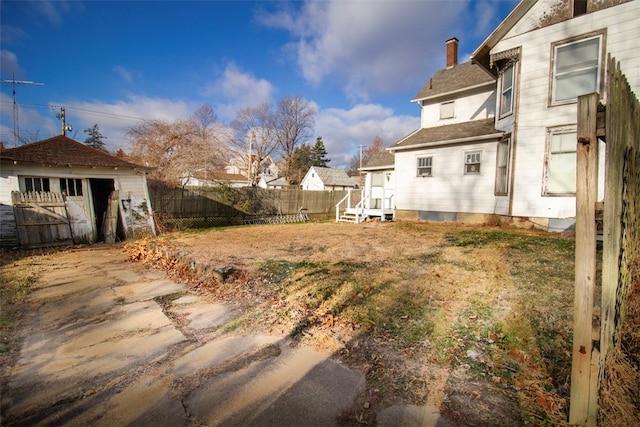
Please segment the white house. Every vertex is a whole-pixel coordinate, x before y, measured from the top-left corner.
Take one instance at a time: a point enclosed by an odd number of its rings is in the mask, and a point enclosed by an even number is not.
[[[464,214],[507,213],[505,191],[496,191],[496,180],[501,179],[498,154],[504,134],[494,128],[496,78],[482,67],[471,62],[458,63],[458,40],[454,38],[446,42],[447,59],[446,67],[435,74],[413,99],[421,107],[421,128],[387,148],[395,157],[395,216],[400,219],[455,220],[463,219]]]
[[[310,168],[301,182],[301,187],[303,190],[316,191],[339,190],[346,190],[357,186],[356,180],[348,176],[344,170],[313,166]]]
[[[508,215],[514,217],[528,217],[535,223],[551,229],[560,229],[574,221],[575,210],[577,96],[598,91],[604,100],[607,55],[612,55],[618,61],[633,90],[637,93],[640,88],[640,1],[613,0],[605,1],[522,0],[513,11],[474,52],[473,59],[498,77],[496,128],[505,133],[504,143],[508,152],[507,173]],[[600,192],[599,199],[603,197],[604,149],[601,143]]]
[[[283,189],[288,187],[288,183],[285,177],[272,177],[268,175],[262,175],[257,185],[259,188],[270,189]]]
[[[447,40],[447,63],[445,68],[434,75],[413,100],[421,106],[421,128],[388,149],[395,157],[396,197],[396,217],[409,219],[485,221],[489,216],[514,219],[542,228],[560,230],[571,227],[575,213],[575,185],[577,96],[595,91],[604,96],[606,57],[609,53],[617,59],[634,92],[640,88],[640,1],[608,0],[522,0],[511,13],[475,51],[470,62],[457,65],[457,39]]]
[[[122,239],[142,233],[155,233],[146,175],[152,168],[140,166],[73,140],[65,136],[57,136],[49,139],[26,145],[0,151],[0,244],[4,246],[45,246],[61,243],[65,238],[74,243],[91,243],[107,239],[106,232],[113,239]],[[109,226],[111,218],[114,225]]]

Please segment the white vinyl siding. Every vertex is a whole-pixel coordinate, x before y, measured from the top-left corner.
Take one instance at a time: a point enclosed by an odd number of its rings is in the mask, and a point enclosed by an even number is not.
[[[601,59],[601,46],[602,36],[598,35],[587,39],[560,45],[554,46],[552,104],[575,101],[578,96],[599,91]]]
[[[463,166],[466,151],[470,152],[475,151],[481,152],[486,159],[495,159],[498,140],[488,142],[469,144],[466,150],[459,146],[443,146],[426,150],[404,151],[398,151],[395,155],[395,177],[396,181],[394,202],[397,209],[403,210],[507,214],[508,205],[504,205],[500,201],[505,197],[498,197],[494,195],[495,179],[495,161],[483,164],[483,175],[464,175]],[[416,175],[417,158],[432,157],[433,174],[429,179]]]
[[[576,134],[575,130],[552,130],[549,134],[549,141],[546,176],[546,189],[545,193],[549,195],[557,194],[562,195],[571,194],[575,194],[576,184]]]

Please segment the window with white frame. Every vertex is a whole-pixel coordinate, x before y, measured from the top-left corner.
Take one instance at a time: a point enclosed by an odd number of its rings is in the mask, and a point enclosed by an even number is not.
[[[444,102],[440,104],[440,119],[445,119],[454,118],[454,101],[450,101],[448,102]]]
[[[24,177],[24,192],[50,192],[50,183],[49,178],[35,177]]]
[[[417,160],[417,176],[424,177],[429,177],[433,176],[433,156],[427,157],[419,157]]]
[[[601,52],[602,34],[597,36],[569,43],[554,45],[553,50],[552,95],[551,104],[559,104],[575,101],[578,96],[599,91],[600,84]]]
[[[471,151],[465,153],[465,157],[464,174],[480,174],[481,160],[481,151]]]
[[[504,195],[508,194],[509,184],[508,186],[509,168],[510,139],[504,139],[498,143],[496,169],[495,192],[496,195]]]
[[[512,65],[505,69],[502,74],[501,83],[500,116],[501,117],[507,116],[512,113],[513,109],[514,82],[515,72],[514,74],[515,67],[514,63]]]
[[[83,196],[82,183],[82,179],[64,178],[60,178],[60,189],[61,193],[72,197],[79,196]]]
[[[550,195],[570,195],[575,194],[576,188],[576,129],[565,128],[563,129],[550,129],[548,135],[548,144],[546,168],[545,179],[546,179],[545,194]]]

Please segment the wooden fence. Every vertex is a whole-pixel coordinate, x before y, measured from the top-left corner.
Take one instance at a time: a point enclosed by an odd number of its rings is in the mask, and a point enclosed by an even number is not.
[[[634,265],[640,261],[640,105],[614,58],[608,57],[606,113],[602,114],[597,93],[578,98],[578,126],[576,210],[576,262],[573,353],[569,423],[573,425],[597,425],[599,403],[602,399],[602,385],[605,380],[616,382],[617,378],[607,378],[608,372],[605,368],[608,356],[620,348],[620,331],[624,326],[631,288],[640,279]],[[606,167],[603,224],[602,293],[600,307],[594,302],[594,291],[596,280],[595,204],[597,195],[597,137],[604,137],[606,141]],[[604,117],[604,128],[600,122],[599,117]],[[602,317],[598,331],[599,312]],[[623,394],[627,394],[623,386]]]
[[[35,248],[47,246],[66,245],[73,243],[72,227],[68,213],[64,195],[60,193],[44,192],[32,192],[26,193],[12,192],[12,203],[19,244],[23,248]]]
[[[271,216],[299,215],[301,209],[305,209],[310,218],[327,218],[334,214],[336,204],[346,195],[348,191],[305,191],[298,189],[271,190],[256,188],[238,188],[232,189],[204,188],[186,190],[178,189],[168,192],[155,192],[151,189],[151,202],[156,218],[170,228],[185,228],[220,225],[242,224],[256,218],[263,218]],[[354,191],[352,197],[359,197],[360,191]]]

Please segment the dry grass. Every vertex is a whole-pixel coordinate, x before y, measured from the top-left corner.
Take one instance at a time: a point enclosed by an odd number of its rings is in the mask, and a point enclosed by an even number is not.
[[[571,344],[574,246],[571,238],[530,231],[455,225],[401,222],[397,223],[276,225],[239,227],[170,235],[155,241],[184,252],[199,265],[233,266],[238,273],[223,285],[197,282],[198,286],[225,300],[246,301],[241,304],[244,315],[223,329],[228,333],[254,331],[288,334],[302,342],[326,350],[366,374],[368,387],[361,399],[369,409],[357,406],[349,421],[374,421],[374,409],[400,401],[418,404],[429,403],[448,413],[449,417],[473,425],[566,425]]]

